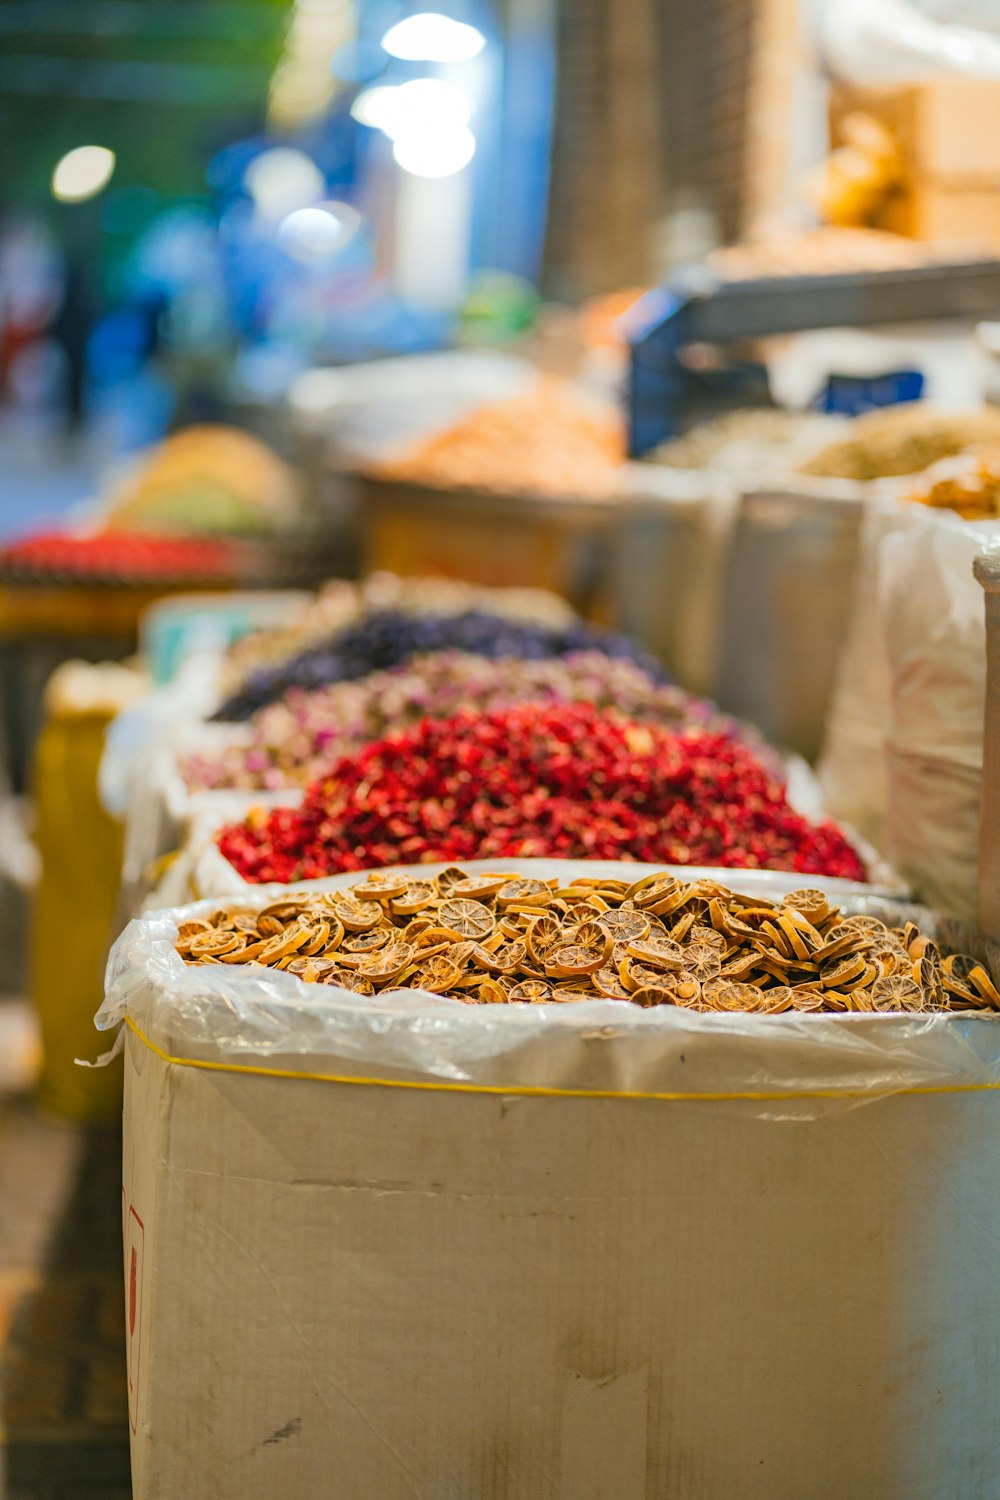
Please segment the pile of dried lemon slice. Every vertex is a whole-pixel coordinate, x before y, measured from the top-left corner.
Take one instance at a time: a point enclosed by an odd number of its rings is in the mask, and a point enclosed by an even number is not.
[[[453,866],[422,880],[392,872],[373,872],[362,884],[325,894],[290,894],[257,912],[230,905],[180,926],[176,947],[188,964],[258,964],[367,995],[399,989],[419,989],[470,1003],[567,1002],[606,997],[645,1006],[668,1004],[704,1011],[775,1013],[786,1011],[936,1012],[1000,1009],[1000,994],[985,966],[966,954],[945,954],[911,922],[893,927],[872,915],[843,915],[819,889],[794,890],[781,904],[738,894],[711,879],[685,883],[668,874],[649,875],[633,883],[599,877],[577,877],[566,884],[503,872],[472,874]]]

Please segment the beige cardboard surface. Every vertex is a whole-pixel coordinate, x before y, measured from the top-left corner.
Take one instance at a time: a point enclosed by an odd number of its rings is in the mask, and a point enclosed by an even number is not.
[[[1000,1098],[996,1092],[900,1096],[802,1121],[748,1103],[539,1098],[401,1090],[203,1071],[166,1063],[129,1032],[126,1071],[126,1215],[144,1226],[132,1341],[135,1485],[139,1500],[211,1495],[223,1500],[320,1500],[786,1500],[968,1500],[1000,1494],[1000,1317],[994,1286],[1000,1214],[994,1167],[1000,1150]]]

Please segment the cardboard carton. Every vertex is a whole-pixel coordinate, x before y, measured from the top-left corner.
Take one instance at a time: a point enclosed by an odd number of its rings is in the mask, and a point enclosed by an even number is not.
[[[1000,1024],[987,1017],[708,1016],[598,1002],[562,1007],[464,1007],[411,996],[368,1003],[269,971],[185,970],[170,945],[175,918],[159,913],[128,929],[111,960],[108,1019],[127,1014],[124,1197],[130,1415],[137,1500],[209,1495],[225,1500],[707,1500],[968,1500],[1000,1494],[1000,1308],[995,1293],[995,1247],[1000,1237]]]

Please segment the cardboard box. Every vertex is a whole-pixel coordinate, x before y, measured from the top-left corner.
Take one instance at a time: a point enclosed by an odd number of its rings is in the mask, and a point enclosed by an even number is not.
[[[1000,176],[994,186],[973,188],[938,184],[928,181],[915,184],[910,189],[891,195],[880,214],[879,223],[882,229],[922,240],[980,244],[1000,254]]]
[[[613,618],[609,558],[618,500],[590,501],[458,491],[364,478],[359,513],[362,541],[363,572],[386,571],[402,576],[443,576],[495,587],[542,587],[563,596],[586,618],[609,624]]]
[[[569,1007],[463,1007],[412,1000],[358,1002],[269,971],[185,970],[170,947],[172,921],[161,913],[124,936],[109,969],[117,1011],[127,1008],[124,1194],[129,1391],[134,1483],[137,1500],[209,1495],[227,1500],[747,1500],[969,1500],[1000,1495],[1000,1318],[993,1253],[1000,1238],[1000,1026],[993,1018],[704,1016],[601,1002]]]
[[[953,186],[992,186],[1000,176],[1000,81],[949,76],[918,84],[867,89],[835,88],[831,100],[831,133],[834,146],[841,143],[840,126],[845,115],[858,110],[874,116],[890,131],[901,150],[908,176],[914,180],[933,180]]]

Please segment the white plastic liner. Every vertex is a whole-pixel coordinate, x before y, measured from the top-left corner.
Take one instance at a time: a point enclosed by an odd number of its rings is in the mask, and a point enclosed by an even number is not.
[[[616,528],[615,593],[619,627],[639,640],[662,659],[683,688],[714,697],[719,655],[719,632],[726,563],[739,503],[739,486],[730,475],[710,470],[682,470],[651,464],[631,464],[624,470],[620,522]]]
[[[971,922],[977,909],[978,863],[986,685],[986,641],[984,595],[972,569],[977,555],[1000,531],[996,522],[966,523],[952,516],[942,519],[923,511],[916,524],[885,539],[878,553],[878,606],[890,680],[889,715],[886,738],[888,799],[886,852],[924,900],[945,912]]]
[[[812,7],[819,12],[819,34],[825,62],[839,78],[856,85],[877,85],[914,82],[947,74],[979,78],[1000,78],[1000,18],[993,0],[891,0],[821,0],[818,5]]]
[[[123,816],[135,796],[142,793],[142,782],[149,756],[160,746],[170,743],[187,728],[206,719],[218,704],[223,652],[203,652],[186,660],[177,676],[170,684],[154,690],[116,716],[109,727],[99,772],[99,793],[104,806],[111,815]]]
[[[365,999],[333,987],[306,984],[293,975],[257,966],[186,966],[173,948],[179,922],[213,909],[214,900],[145,915],[130,924],[111,951],[98,1027],[105,1031],[128,1019],[148,1042],[171,1058],[248,1067],[268,1066],[337,1078],[435,1080],[513,1090],[535,1088],[691,1097],[719,1103],[740,1099],[760,1118],[803,1120],[906,1090],[986,1088],[1000,1083],[1000,1016],[713,1015],[666,1007],[648,1010],[613,1001],[527,1006],[470,1006],[415,990]],[[885,902],[846,882],[816,880],[849,912],[872,912],[897,923],[912,914],[950,945],[973,946],[997,972],[998,948],[983,946],[924,912]],[[508,860],[466,863],[468,870],[491,868],[563,879],[598,873],[632,881],[658,867],[614,862]],[[796,878],[765,872],[712,872],[734,888],[775,898],[795,887]],[[246,910],[258,909],[294,887],[259,887],[239,903]],[[331,890],[358,882],[354,872],[321,883]],[[425,875],[443,866],[405,867]]]
[[[828,709],[823,746],[817,768],[825,800],[833,815],[849,821],[880,848],[885,842],[888,799],[886,744],[890,717],[891,678],[878,600],[878,561],[880,545],[888,535],[919,523],[922,507],[900,501],[893,485],[868,485],[860,523],[857,561],[849,595],[849,607]]]

